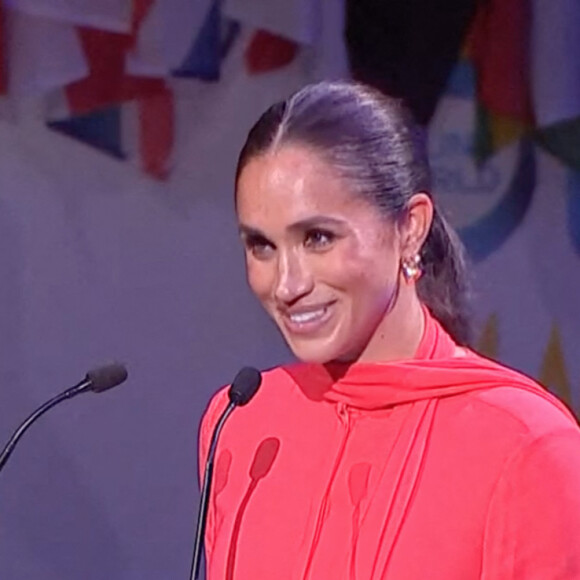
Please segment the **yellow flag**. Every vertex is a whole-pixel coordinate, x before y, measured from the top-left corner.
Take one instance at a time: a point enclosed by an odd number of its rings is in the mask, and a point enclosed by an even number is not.
[[[571,408],[572,403],[571,390],[570,383],[568,378],[564,356],[562,350],[560,333],[556,323],[552,327],[550,338],[544,356],[539,377],[540,382],[547,387],[558,396]]]
[[[490,358],[497,359],[499,354],[499,343],[498,320],[497,314],[493,312],[487,320],[477,344],[476,350],[483,355]]]

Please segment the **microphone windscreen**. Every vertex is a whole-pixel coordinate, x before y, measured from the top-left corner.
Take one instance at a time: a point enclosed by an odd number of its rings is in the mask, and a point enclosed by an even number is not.
[[[237,406],[242,406],[247,404],[256,393],[261,383],[262,378],[260,372],[256,369],[252,367],[243,367],[237,374],[233,381],[228,393],[230,401]]]
[[[97,393],[105,391],[118,385],[125,381],[127,379],[128,375],[126,367],[120,363],[113,363],[101,366],[88,372],[85,379],[90,382],[89,389]]]

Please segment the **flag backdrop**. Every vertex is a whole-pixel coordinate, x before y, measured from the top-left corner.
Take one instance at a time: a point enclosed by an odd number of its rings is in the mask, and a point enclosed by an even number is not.
[[[541,146],[572,168],[580,169],[580,45],[580,3],[574,0],[479,0],[477,13],[472,23],[466,46],[466,55],[476,69],[478,100],[478,129],[475,152],[480,160],[486,159],[501,147],[527,134],[531,135]]]
[[[121,158],[131,158],[129,151],[139,151],[139,164],[149,174],[162,180],[169,174],[173,153],[176,118],[175,89],[185,79],[218,83],[221,68],[241,28],[247,30],[244,65],[248,74],[261,75],[281,69],[316,46],[325,30],[324,21],[336,18],[342,36],[324,59],[341,61],[345,45],[353,76],[405,99],[421,123],[429,123],[460,54],[472,66],[477,89],[475,156],[482,161],[502,147],[523,137],[531,138],[572,168],[580,169],[580,58],[580,3],[576,0],[445,0],[435,8],[426,0],[391,0],[383,5],[364,0],[196,0],[5,0],[0,5],[0,94],[8,94],[4,99],[42,98],[48,126]],[[125,131],[128,106],[138,120],[134,134]]]
[[[175,141],[176,112],[175,101],[176,79],[194,79],[198,81],[215,82],[219,80],[221,67],[242,25],[251,30],[244,61],[248,73],[258,75],[275,71],[289,64],[296,58],[302,46],[315,44],[321,32],[321,0],[293,0],[285,3],[282,11],[269,3],[252,0],[223,1],[219,0],[99,0],[5,0],[0,6],[0,92],[7,101],[28,98],[39,99],[48,128],[81,141],[119,159],[129,159],[136,150],[139,164],[146,173],[157,179],[165,179],[170,171]],[[329,0],[340,12],[342,1]],[[127,116],[136,119],[136,123],[127,122]]]

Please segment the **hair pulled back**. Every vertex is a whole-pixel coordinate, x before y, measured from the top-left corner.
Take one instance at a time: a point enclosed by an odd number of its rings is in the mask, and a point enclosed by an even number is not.
[[[306,86],[284,101],[271,106],[251,129],[239,157],[236,174],[236,183],[245,165],[253,158],[285,144],[298,144],[313,148],[348,182],[355,194],[361,195],[393,220],[404,218],[410,198],[416,193],[424,192],[430,195],[431,181],[423,131],[415,124],[409,112],[400,101],[361,84],[343,81],[339,82],[323,82]],[[431,228],[420,252],[423,274],[417,283],[417,291],[420,299],[459,344],[468,344],[471,332],[468,310],[468,287],[463,245],[434,202],[434,214]]]

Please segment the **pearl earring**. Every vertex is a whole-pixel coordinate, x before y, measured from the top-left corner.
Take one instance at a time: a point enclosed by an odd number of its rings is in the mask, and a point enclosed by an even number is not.
[[[401,261],[401,269],[404,277],[407,283],[412,283],[417,281],[421,277],[422,273],[421,262],[420,254],[416,254],[409,258],[403,258]]]

